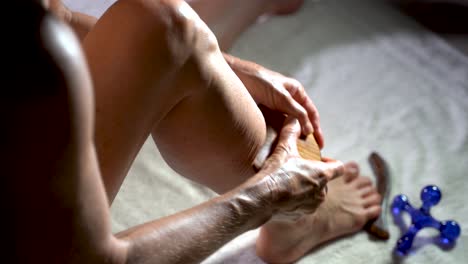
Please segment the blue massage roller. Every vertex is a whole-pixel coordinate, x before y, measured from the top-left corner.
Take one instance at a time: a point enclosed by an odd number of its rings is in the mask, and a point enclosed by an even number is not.
[[[394,214],[398,215],[404,211],[410,214],[412,221],[411,225],[408,230],[398,241],[396,247],[396,251],[402,255],[407,255],[412,246],[414,237],[421,229],[431,227],[439,230],[440,234],[440,242],[444,245],[453,245],[460,235],[461,231],[460,227],[457,222],[450,220],[441,222],[433,218],[430,213],[431,207],[439,203],[442,195],[440,189],[436,186],[430,185],[423,188],[421,192],[421,199],[423,203],[420,209],[415,209],[409,202],[407,196],[403,195],[397,195],[394,199],[391,207]]]

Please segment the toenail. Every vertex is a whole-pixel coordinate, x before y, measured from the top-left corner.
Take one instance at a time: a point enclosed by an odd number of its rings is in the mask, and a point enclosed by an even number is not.
[[[350,174],[353,174],[354,175],[358,173],[357,168],[356,168],[353,166],[351,166],[348,170]]]

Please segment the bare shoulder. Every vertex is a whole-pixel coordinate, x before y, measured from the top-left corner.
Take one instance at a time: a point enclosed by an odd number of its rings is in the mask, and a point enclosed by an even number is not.
[[[7,89],[9,95],[19,95],[18,99],[26,98],[32,96],[42,96],[60,93],[74,93],[83,92],[90,94],[91,84],[85,58],[81,49],[80,44],[73,31],[60,20],[46,10],[34,0],[8,2],[6,10],[14,14],[19,14],[15,26],[6,28],[6,37],[3,45],[5,53],[4,63],[8,65],[5,82],[13,84],[21,89]]]
[[[13,259],[12,263],[64,263],[73,258],[73,254],[84,256],[83,252],[99,252],[99,250],[90,251],[89,246],[98,249],[104,240],[110,236],[108,211],[104,190],[101,183],[92,138],[93,109],[92,86],[84,57],[77,39],[68,26],[47,12],[35,0],[25,1],[8,6],[10,12],[14,12],[16,7],[21,9],[20,23],[12,29],[8,29],[8,37],[4,43],[3,74],[0,119],[2,128],[0,134],[2,176],[0,178],[0,209],[6,216],[0,220],[0,224],[7,228],[2,244],[7,259]],[[29,252],[26,254],[15,254],[19,252]]]
[[[69,28],[39,5],[36,1],[14,1],[22,4],[10,6],[10,11],[15,13],[15,8],[21,9],[20,22],[15,28],[8,29],[8,37],[5,42],[4,57],[2,62],[5,66],[3,82],[3,95],[0,100],[5,111],[2,111],[2,123],[5,128],[6,135],[0,139],[7,141],[5,144],[10,152],[18,152],[25,141],[29,150],[35,150],[40,149],[50,157],[61,154],[58,149],[67,146],[75,140],[78,146],[81,140],[91,133],[89,126],[92,116],[87,108],[92,107],[91,86],[90,76],[87,71],[86,63],[77,39]],[[41,136],[41,141],[28,142],[33,135]]]

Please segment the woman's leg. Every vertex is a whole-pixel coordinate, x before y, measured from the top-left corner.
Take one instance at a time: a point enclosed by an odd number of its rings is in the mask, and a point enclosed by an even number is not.
[[[266,128],[262,115],[241,82],[225,62],[212,34],[188,6],[175,0],[150,1],[146,0],[121,0],[108,10],[85,39],[84,46],[94,83],[96,96],[96,145],[102,174],[110,202],[114,198],[138,151],[151,132],[166,160],[181,173],[204,183],[219,192],[233,187],[253,174],[252,162],[265,139]],[[279,262],[297,259],[323,241],[358,230],[366,220],[378,214],[376,192],[365,179],[354,174],[351,178],[337,180],[330,185],[329,198],[316,214],[304,217],[300,223],[273,222],[263,227],[257,245],[258,253],[263,259]]]
[[[253,174],[252,162],[265,137],[266,126],[261,113],[241,82],[228,66],[219,50],[214,37],[189,6],[178,1],[134,1],[120,0],[106,12],[85,39],[84,46],[94,81],[96,97],[96,143],[103,179],[111,202],[114,198],[129,168],[141,146],[152,130],[161,152],[170,165],[181,173],[208,185],[218,191],[225,191],[243,181]]]
[[[267,13],[289,13],[298,9],[304,0],[277,0],[273,1],[269,0],[226,0],[222,1],[204,0],[193,0],[188,2],[208,25],[212,29],[217,30],[217,38],[219,43],[223,43],[224,47],[229,47],[237,36],[256,20],[258,16]],[[89,36],[88,40],[84,43],[85,47],[88,51],[88,58],[92,64],[91,66],[95,65],[95,70],[97,75],[107,75],[102,71],[107,71],[111,72],[118,71],[123,72],[123,76],[133,73],[137,76],[143,66],[137,66],[133,64],[142,64],[143,61],[138,61],[138,56],[145,56],[146,49],[140,49],[137,39],[133,40],[128,43],[109,42],[109,46],[103,47],[103,44],[96,40],[96,35],[104,32],[108,36],[109,24],[106,24],[96,31],[100,33],[94,33]],[[97,76],[95,82],[101,86],[96,89],[98,126],[106,126],[104,121],[109,119],[110,114],[106,113],[107,109],[112,109],[112,113],[116,116],[113,122],[127,123],[122,120],[122,116],[132,116],[132,112],[124,115],[114,107],[106,104],[113,101],[108,96],[109,90],[108,83],[118,82],[114,75],[112,80],[102,78]],[[252,173],[251,169],[243,168],[241,173],[238,171],[232,172],[241,175],[238,179],[234,177],[235,181],[228,180],[224,180],[218,176],[214,178],[209,175],[204,174],[203,170],[196,170],[200,175],[185,174],[193,179],[206,184],[218,191],[223,191],[242,182],[247,177]],[[193,140],[194,145],[181,146],[181,142],[170,142],[171,148],[165,153],[165,157],[172,166],[181,167],[176,164],[183,164],[178,161],[179,156],[171,154],[170,150],[178,152],[186,152],[186,149],[181,149],[181,147],[192,149],[194,146],[198,146],[198,151],[201,151],[210,144],[213,146],[219,146],[210,138],[210,142],[202,142],[209,137]],[[190,100],[186,100],[180,109],[185,109],[193,107],[199,110],[198,112],[188,109],[194,115],[189,119],[192,123],[201,118],[205,122],[205,114],[213,109],[214,104],[210,102],[203,102],[199,101],[207,98],[198,97]],[[104,173],[104,182],[112,200],[124,179],[125,174],[119,173],[109,169],[111,173]],[[104,49],[111,53],[115,50],[126,53],[126,48],[141,51],[130,54],[120,56],[112,57],[117,60],[123,60],[125,64],[112,65],[113,62],[101,60],[106,56],[100,49]],[[98,145],[102,145],[101,149],[105,149],[111,152],[118,151],[112,141],[106,137],[100,135],[106,129],[99,129],[97,137]],[[132,138],[132,133],[137,134],[139,132],[124,129],[122,132],[126,131],[119,140],[124,142],[118,144],[122,149],[123,153],[121,155],[125,156],[126,151],[125,142],[130,145],[134,147],[133,141],[126,138]],[[118,162],[118,166],[106,166],[109,155],[105,155],[101,160],[103,169],[110,167],[114,168],[119,171],[127,171],[129,166],[129,162]],[[178,120],[183,120],[188,117],[181,111],[173,111],[170,116],[174,117]],[[181,172],[188,171],[194,171],[191,165],[195,162],[187,163],[184,157],[183,162],[185,168],[181,168]],[[222,126],[222,122],[233,124],[232,120],[223,117],[221,123],[217,121],[217,126],[228,130],[228,126]],[[204,124],[203,128],[208,130],[198,132],[208,136],[215,128]],[[145,116],[145,120],[139,121],[141,115],[134,113],[138,117],[133,120],[134,123],[147,123],[149,117]],[[231,115],[237,111],[236,109],[225,109],[226,113],[216,112],[219,119],[223,114],[230,113]],[[156,108],[148,111],[158,111],[157,99],[163,98],[161,93],[153,102],[152,107]],[[153,134],[160,134],[159,138],[163,138],[164,131],[155,126]],[[85,26],[89,31],[93,28],[95,22],[88,19]],[[229,162],[233,162],[242,163],[243,161],[236,157],[234,152]],[[216,171],[225,164],[221,162],[216,165],[207,166]],[[155,80],[168,73],[160,73],[155,71],[152,77]],[[138,102],[134,104],[140,109],[137,113],[148,112],[143,110],[146,106],[140,105]],[[115,16],[113,10],[110,15],[106,13],[106,17],[113,17],[114,20],[122,15]],[[144,140],[145,139],[139,138],[139,144],[135,145],[138,150]],[[243,115],[234,114],[233,118],[243,119]],[[119,90],[125,91],[125,88],[117,89],[111,88],[114,94]],[[131,156],[134,157],[138,151],[132,148]],[[163,148],[164,141],[159,139],[159,145]],[[153,50],[153,54],[157,49],[157,45],[149,48]],[[236,125],[236,129],[243,129],[250,131],[244,127],[240,127]],[[241,108],[245,106],[235,103],[236,107]],[[75,14],[76,18],[81,18],[82,14]],[[203,104],[202,107],[198,107],[194,104]],[[124,83],[119,82],[119,86],[125,86]],[[104,63],[110,63],[109,67],[105,66]],[[202,67],[208,71],[210,67]],[[208,120],[208,124],[216,123]],[[132,63],[127,63],[127,61],[137,61]],[[247,153],[246,159],[251,159]],[[133,32],[140,32],[141,28]],[[101,97],[108,98],[101,101]],[[240,123],[245,125],[245,120]],[[146,130],[140,130],[145,134]],[[206,146],[200,149],[200,145]],[[210,97],[215,101],[217,98]],[[253,143],[248,140],[247,144]],[[143,29],[146,26],[140,25]],[[227,71],[232,75],[231,70]],[[250,96],[243,96],[244,99]],[[181,98],[174,98],[175,101]],[[233,89],[228,89],[229,93]],[[223,135],[227,137],[229,133]],[[233,94],[230,98],[237,95]],[[174,139],[179,138],[175,135]],[[237,77],[234,77],[237,83]],[[122,97],[126,96],[124,92]],[[246,104],[252,104],[252,101]],[[121,111],[126,108],[120,108]],[[262,120],[259,125],[262,126]],[[199,163],[195,168],[201,165]],[[119,25],[112,22],[111,24]],[[140,79],[140,83],[144,79]],[[102,118],[98,116],[106,116]],[[229,147],[227,145],[222,148]],[[184,116],[181,119],[180,115]],[[166,120],[171,120],[171,117]],[[234,123],[239,125],[239,122]],[[195,130],[190,133],[195,133]],[[199,155],[194,156],[199,158]],[[248,109],[253,107],[246,107]]]
[[[287,14],[297,11],[302,5],[305,0],[186,0],[191,6],[212,30],[218,39],[219,45],[223,51],[229,49],[240,34],[256,21],[259,16],[266,14]]]
[[[249,121],[239,114],[250,108],[257,108],[253,103],[242,103],[243,99],[238,94],[246,94],[235,87],[244,87],[221,78],[224,83],[219,83],[222,88],[223,99],[210,88],[187,100],[165,118],[164,122],[154,127],[152,135],[162,154],[169,165],[184,176],[208,186],[218,192],[224,192],[241,183],[254,173],[251,164],[259,147],[264,141],[257,142],[254,136],[244,134],[248,133],[258,133],[259,129],[263,135],[265,126],[263,119]],[[302,4],[304,0],[224,0],[220,1],[206,0],[189,0],[189,4],[214,33],[221,48],[229,48],[237,37],[260,16],[267,13],[280,13],[284,14],[296,11]],[[207,70],[215,73],[222,72],[226,75],[232,75],[231,71],[220,58],[202,66]],[[206,82],[194,82],[192,73],[187,73],[187,77],[181,76],[181,83],[175,86],[186,86],[188,82],[196,86],[207,86]],[[184,129],[179,129],[182,124],[186,125]],[[239,141],[239,135],[245,139]]]

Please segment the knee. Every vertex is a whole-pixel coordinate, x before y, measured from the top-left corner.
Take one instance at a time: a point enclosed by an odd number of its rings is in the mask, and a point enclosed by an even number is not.
[[[155,42],[160,44],[164,44],[172,60],[181,64],[188,60],[193,54],[205,51],[211,51],[219,49],[216,38],[212,32],[193,9],[184,1],[179,0],[121,0],[118,2],[123,2],[135,18],[141,20],[141,25],[149,39],[148,43]]]

